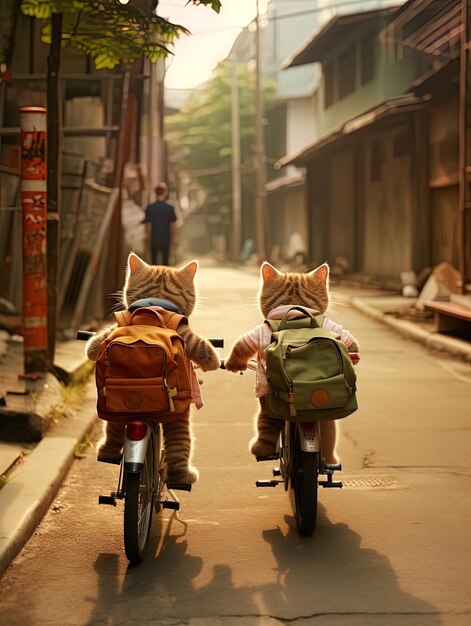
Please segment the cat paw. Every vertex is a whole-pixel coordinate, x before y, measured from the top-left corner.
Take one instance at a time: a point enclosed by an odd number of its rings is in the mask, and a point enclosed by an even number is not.
[[[263,440],[259,440],[258,438],[254,438],[249,444],[251,453],[255,456],[259,457],[271,456],[277,453],[277,442],[273,443]]]
[[[224,362],[225,369],[231,372],[235,373],[241,371],[245,371],[247,368],[247,362],[243,361],[232,356],[231,356]]]
[[[199,476],[198,469],[191,467],[187,467],[185,468],[174,468],[176,469],[168,468],[167,471],[167,483],[174,485],[181,485],[194,484],[198,480]]]

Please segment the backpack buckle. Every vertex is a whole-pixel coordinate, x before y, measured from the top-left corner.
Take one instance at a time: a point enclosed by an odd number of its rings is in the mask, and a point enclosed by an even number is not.
[[[178,392],[177,388],[172,388],[171,390],[168,386],[167,381],[168,380],[164,379],[164,384],[167,391],[168,399],[169,401],[170,411],[173,412],[175,411],[175,405],[174,407],[173,397],[175,397],[176,396]]]
[[[294,394],[292,391],[288,393],[288,401],[290,417],[296,417],[297,414],[295,406],[294,398]]]

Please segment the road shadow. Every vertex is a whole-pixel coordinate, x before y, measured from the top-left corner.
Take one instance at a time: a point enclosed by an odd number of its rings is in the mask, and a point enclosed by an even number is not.
[[[244,579],[251,583],[235,584],[234,569],[230,563],[214,564],[209,578],[202,573],[205,564],[202,556],[191,554],[186,535],[186,524],[173,515],[164,527],[154,533],[152,551],[143,563],[135,567],[128,566],[123,575],[123,556],[104,554],[97,559],[95,567],[98,576],[97,595],[87,626],[103,623],[134,623],[137,617],[144,623],[158,616],[160,620],[182,620],[218,618],[223,623],[243,618],[245,626],[259,626],[261,617],[305,623],[317,618],[334,620],[327,622],[339,626],[352,623],[353,618],[378,619],[378,624],[395,624],[409,618],[431,626],[442,626],[443,622],[436,607],[402,589],[389,559],[378,551],[362,546],[361,536],[345,523],[332,523],[321,505],[315,534],[307,539],[299,536],[292,516],[285,516],[286,525],[261,531],[263,539],[269,546],[274,558],[275,572],[269,575],[270,581],[264,584],[255,581],[267,579],[267,568],[273,569],[273,559],[259,562],[260,572],[248,572]],[[233,548],[237,559],[237,541]]]
[[[312,537],[300,537],[293,516],[285,516],[287,530],[279,527],[263,531],[262,537],[270,546],[277,564],[278,576],[276,590],[272,587],[268,595],[264,595],[263,599],[269,614],[284,618],[293,618],[293,607],[298,607],[296,616],[333,615],[336,625],[342,624],[342,616],[363,615],[378,615],[378,623],[384,623],[380,616],[390,615],[400,621],[401,616],[417,616],[418,622],[432,626],[439,626],[443,623],[437,607],[401,589],[397,576],[389,559],[374,549],[362,547],[362,537],[345,523],[332,523],[326,515],[324,507],[319,506],[317,529]]]
[[[207,583],[200,587],[196,581],[204,566],[203,558],[189,553],[189,544],[185,537],[186,524],[173,515],[162,536],[152,538],[157,544],[155,551],[150,553],[144,562],[137,566],[128,566],[123,577],[122,572],[122,555],[101,554],[96,561],[95,568],[98,577],[97,594],[92,612],[86,626],[94,626],[98,623],[119,624],[152,622],[152,619],[167,620],[181,620],[183,624],[193,618],[207,619],[213,616],[223,618],[234,614],[234,603],[237,607],[237,613],[247,617],[243,626],[257,626],[259,610],[253,596],[257,590],[252,587],[237,587],[234,582],[232,568],[226,564],[215,564]]]

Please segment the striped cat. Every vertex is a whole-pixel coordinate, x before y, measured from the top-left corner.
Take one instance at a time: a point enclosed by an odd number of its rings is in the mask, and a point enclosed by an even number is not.
[[[180,308],[185,316],[189,317],[194,309],[197,298],[194,279],[198,264],[194,261],[179,269],[163,266],[148,265],[132,252],[128,257],[126,278],[123,293],[123,304],[126,308],[132,303],[143,298],[158,298],[171,301]],[[198,471],[191,465],[192,441],[190,425],[190,408],[182,419],[163,424],[165,454],[168,481],[175,484],[192,484],[198,479]],[[219,369],[220,363],[219,357],[210,343],[190,329],[189,325],[182,322],[176,330],[184,340],[186,356],[204,371]],[[124,425],[106,422],[104,435],[98,446],[98,459],[103,460],[121,458],[124,435]],[[117,324],[102,330],[89,340],[86,347],[86,354],[89,359],[96,361],[101,343]]]
[[[259,295],[259,306],[265,319],[281,319],[291,307],[298,305],[311,309],[316,312],[324,314],[330,305],[329,278],[329,268],[327,263],[308,273],[281,273],[266,261],[261,268],[261,285]],[[257,354],[258,366],[256,384],[256,395],[260,401],[260,409],[256,416],[256,435],[250,442],[251,453],[261,457],[275,454],[279,434],[284,424],[283,420],[273,419],[267,415],[265,407],[265,397],[267,390],[266,367],[263,352],[270,342],[271,332],[268,324],[263,323],[238,338],[234,344],[224,366],[231,372],[244,371],[250,358]],[[327,463],[339,463],[335,450],[337,434],[336,421],[320,421],[323,455]],[[345,328],[324,317],[324,326],[339,335],[351,353],[359,350],[358,341]],[[292,316],[302,316],[301,313],[291,312]]]

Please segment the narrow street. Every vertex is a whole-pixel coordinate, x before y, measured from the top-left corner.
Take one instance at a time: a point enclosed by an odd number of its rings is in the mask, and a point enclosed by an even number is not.
[[[98,495],[115,489],[117,468],[96,463],[94,450],[89,448],[85,458],[76,461],[46,518],[2,579],[0,623],[6,626],[116,626],[150,624],[162,626],[275,626],[279,624],[354,626],[465,626],[471,622],[470,520],[471,516],[469,439],[471,395],[469,365],[430,352],[340,302],[334,306],[335,319],[351,330],[360,340],[362,360],[357,367],[360,411],[342,421],[339,450],[343,465],[343,490],[321,490],[317,530],[312,538],[298,537],[287,496],[281,488],[256,490],[255,479],[271,477],[271,463],[257,464],[248,451],[256,403],[253,391],[253,374],[236,375],[221,371],[202,375],[205,407],[194,416],[195,448],[194,462],[202,477],[190,494],[182,494],[180,514],[165,511],[154,518],[152,554],[138,567],[129,568],[123,550],[121,502],[116,508],[97,505]],[[202,268],[197,275],[201,305],[193,317],[193,327],[208,337],[225,337],[227,353],[234,338],[260,321],[256,300],[259,275],[229,268]],[[85,410],[94,411],[94,387],[84,401]],[[101,424],[97,424],[92,440],[97,440]]]

